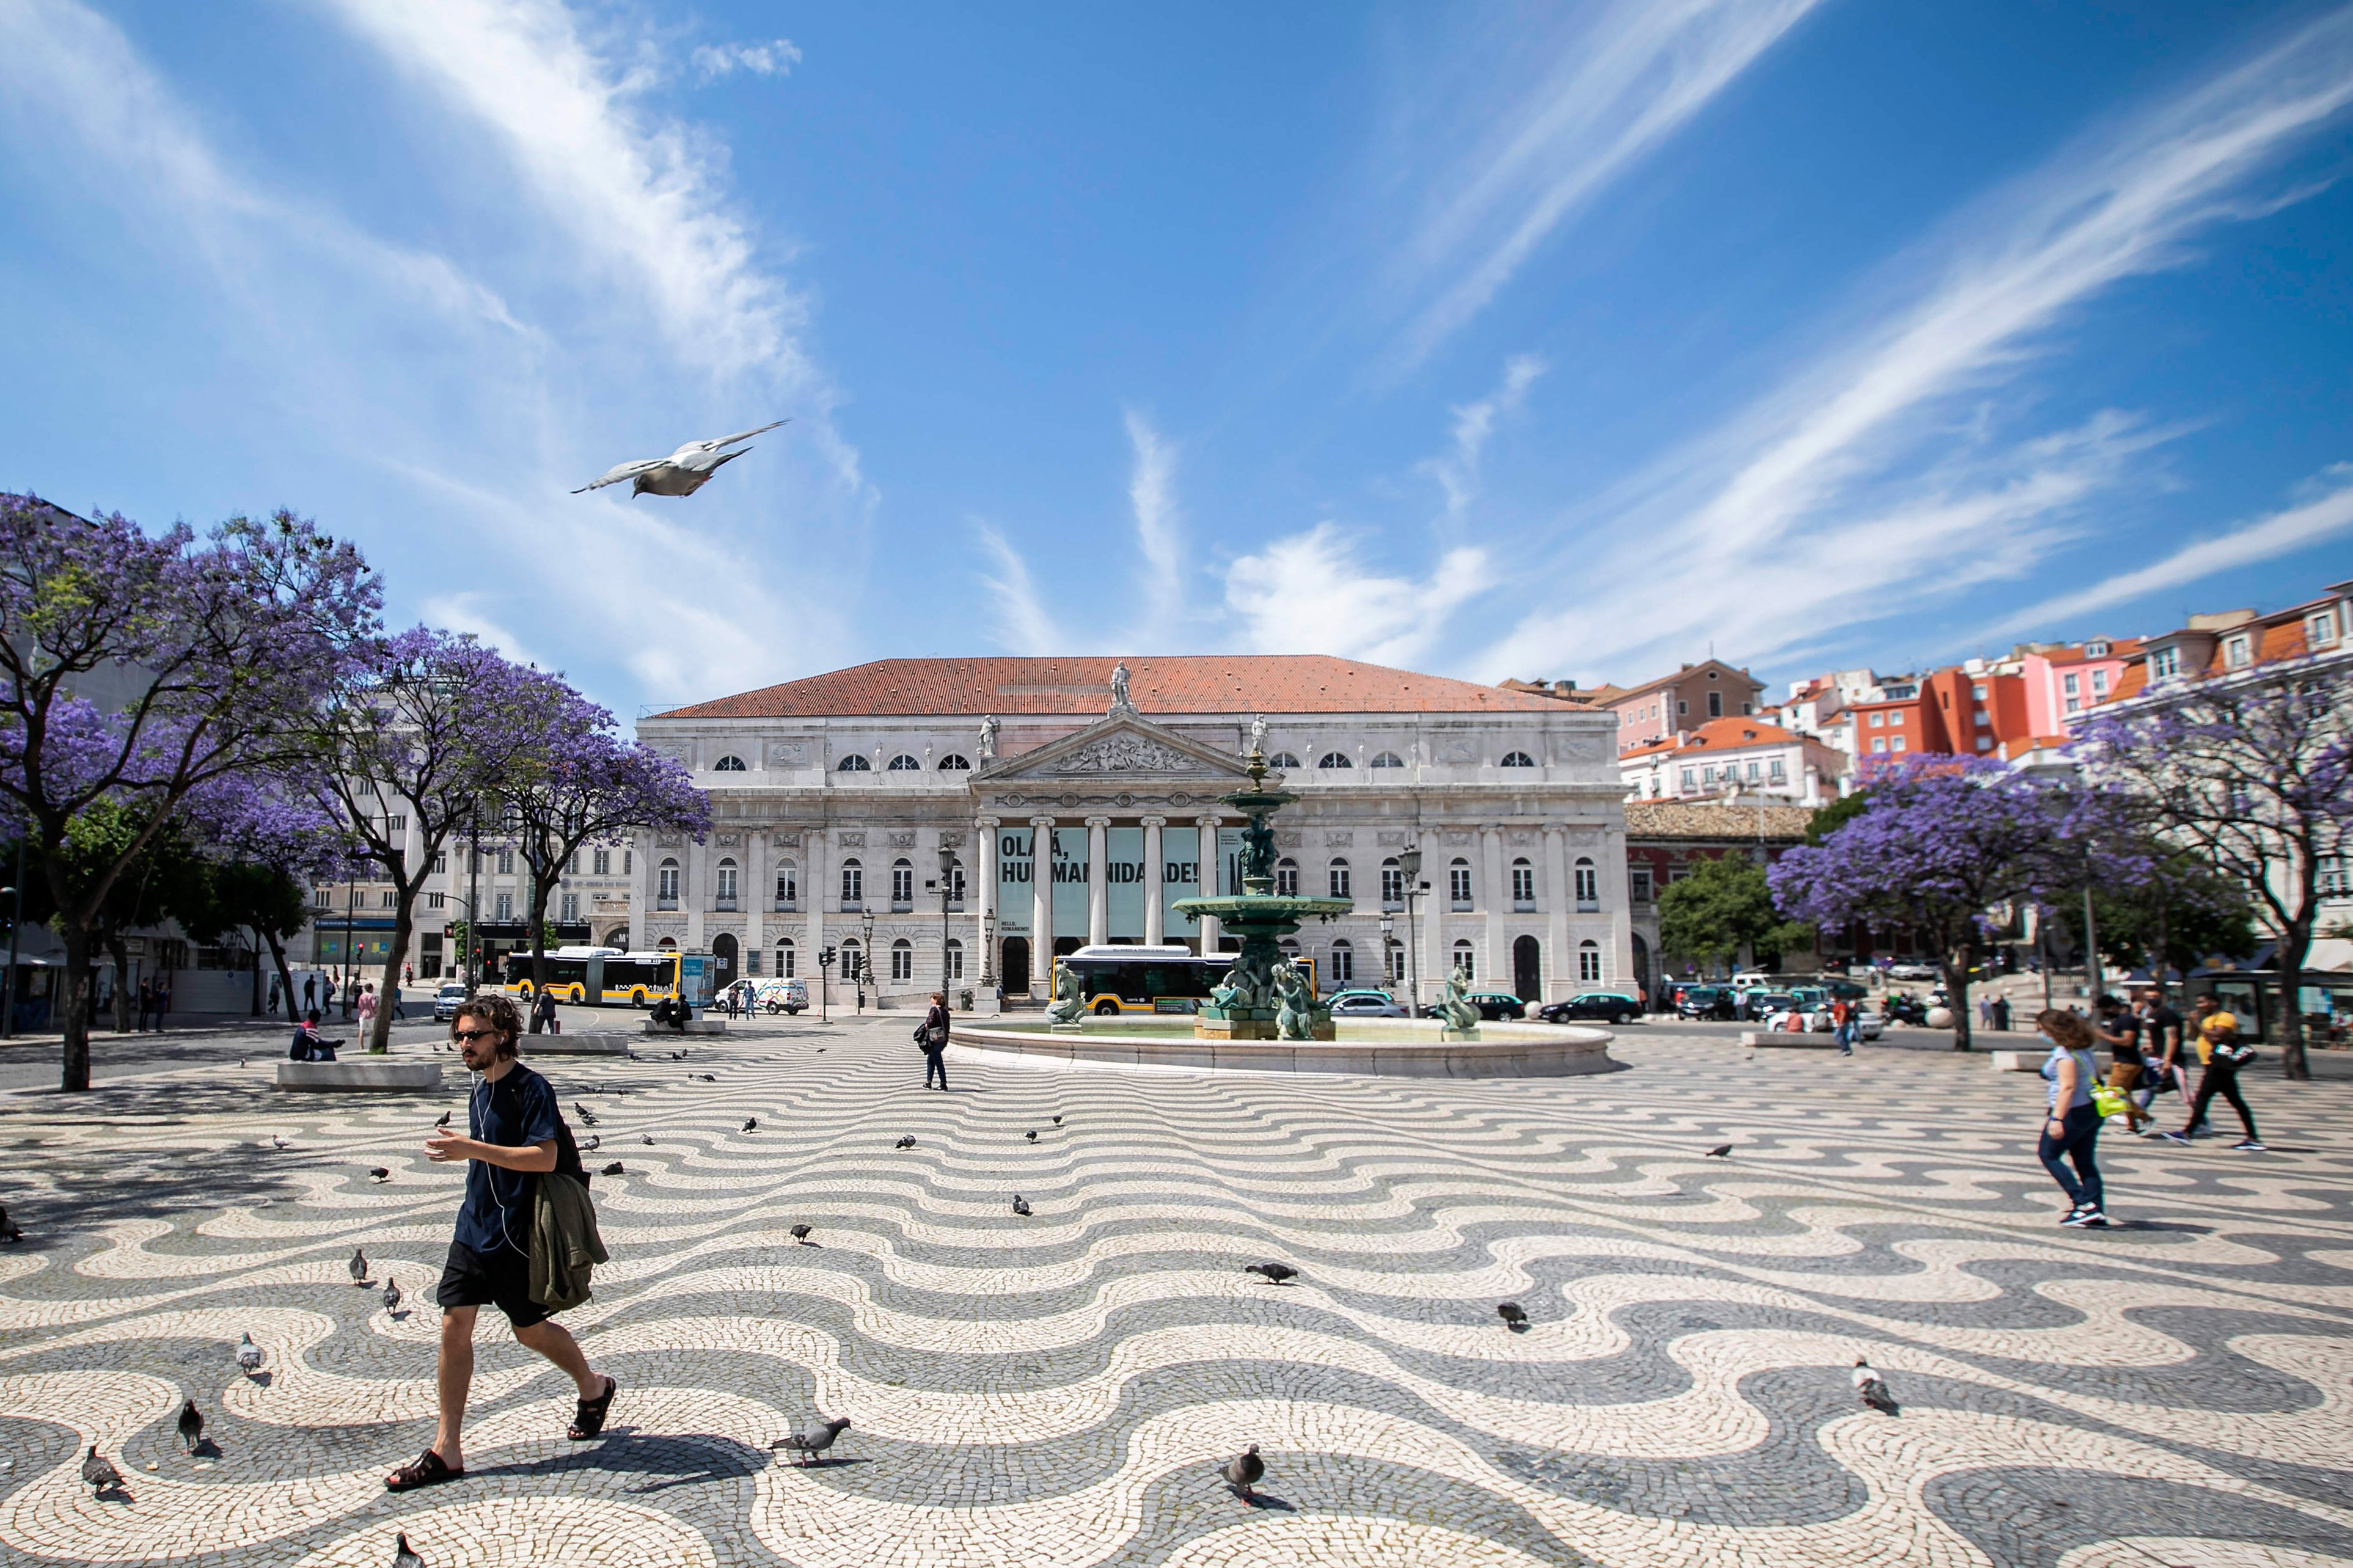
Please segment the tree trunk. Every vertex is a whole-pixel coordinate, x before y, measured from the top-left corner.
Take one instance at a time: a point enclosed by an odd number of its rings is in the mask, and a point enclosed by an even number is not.
[[[250,1016],[257,1019],[263,1016],[263,996],[261,974],[261,966],[259,961],[258,943],[255,952],[256,961],[253,967],[250,997]]]
[[[2281,988],[2283,1018],[2282,1076],[2291,1081],[2308,1081],[2311,1076],[2305,1044],[2299,993],[2303,963],[2312,940],[2309,923],[2293,922],[2286,927],[2276,950],[2275,969]]]
[[[277,970],[290,1023],[299,1022],[297,995],[280,940],[276,932],[265,928],[258,932],[269,949],[274,966]]]
[[[91,976],[90,931],[69,921],[62,933],[66,954],[64,995],[57,1000],[63,1005],[60,1089],[67,1092],[85,1092],[90,1088],[90,1010]]]
[[[394,999],[398,996],[401,969],[413,928],[414,890],[396,884],[397,901],[391,943],[379,989],[377,1009],[370,1027],[366,1048],[372,1054],[387,1054],[394,1013]],[[429,856],[424,864],[430,865]]]
[[[1947,950],[1944,966],[1947,1001],[1954,1021],[1954,1050],[1967,1053],[1973,1049],[1970,1016],[1968,1001],[1969,949],[1964,947],[1957,950]]]
[[[128,985],[128,962],[127,942],[119,933],[106,938],[104,944],[113,960],[116,981],[112,1000],[113,1029],[118,1034],[129,1032],[132,1026],[130,1019],[131,995]]]

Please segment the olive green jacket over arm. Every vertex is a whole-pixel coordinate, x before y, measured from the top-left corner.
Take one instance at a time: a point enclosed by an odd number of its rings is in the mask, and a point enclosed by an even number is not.
[[[589,1301],[592,1267],[610,1261],[597,1229],[596,1213],[586,1186],[570,1175],[551,1172],[542,1175],[536,1184],[529,1268],[531,1300],[556,1312]]]

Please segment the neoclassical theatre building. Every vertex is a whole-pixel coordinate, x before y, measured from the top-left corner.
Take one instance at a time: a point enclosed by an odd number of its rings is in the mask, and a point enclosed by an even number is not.
[[[1262,720],[1266,759],[1300,801],[1278,816],[1281,889],[1354,897],[1357,913],[1299,933],[1321,986],[1403,982],[1409,930],[1425,999],[1459,965],[1482,985],[1549,999],[1632,974],[1616,718],[1544,697],[1316,655],[1106,658],[892,658],[651,715],[638,724],[644,742],[687,764],[711,795],[715,826],[705,842],[642,836],[633,856],[632,944],[712,951],[724,976],[818,975],[818,952],[837,948],[836,983],[863,970],[889,1005],[913,1005],[932,990],[972,991],[977,1006],[1045,993],[1050,954],[1089,943],[1176,943],[1217,952],[1221,939],[1172,911],[1178,899],[1237,890],[1240,816],[1217,799],[1242,785],[1254,721]],[[1409,922],[1398,856],[1410,846],[1423,856]]]

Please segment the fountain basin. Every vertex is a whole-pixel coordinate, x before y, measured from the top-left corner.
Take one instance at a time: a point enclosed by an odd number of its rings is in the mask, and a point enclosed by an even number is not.
[[[1043,1068],[1340,1074],[1402,1078],[1501,1078],[1574,1076],[1616,1070],[1621,1066],[1607,1054],[1612,1034],[1601,1028],[1522,1023],[1483,1023],[1473,1038],[1441,1037],[1438,1020],[1351,1019],[1338,1025],[1332,1041],[1198,1038],[1187,1016],[1087,1017],[1075,1026],[1054,1027],[1014,1014],[983,1017],[957,1014],[951,1027],[950,1045],[973,1059]]]

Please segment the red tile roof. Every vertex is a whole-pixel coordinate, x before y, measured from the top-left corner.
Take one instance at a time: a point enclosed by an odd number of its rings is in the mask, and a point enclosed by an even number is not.
[[[1110,679],[1115,656],[1078,658],[889,658],[662,712],[659,717],[678,719],[774,718],[875,715],[1102,715],[1110,706]],[[1128,658],[1131,700],[1143,714],[1366,712],[1561,712],[1561,700],[1326,656],[1325,655],[1134,657]]]
[[[1729,717],[1710,721],[1680,740],[1671,736],[1620,752],[1621,761],[1662,752],[1733,751],[1750,746],[1790,743],[1800,738],[1795,733],[1757,717]]]

